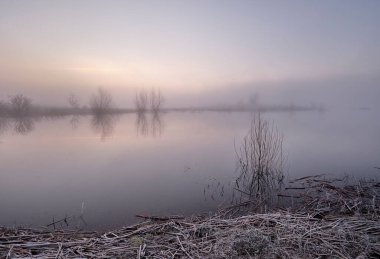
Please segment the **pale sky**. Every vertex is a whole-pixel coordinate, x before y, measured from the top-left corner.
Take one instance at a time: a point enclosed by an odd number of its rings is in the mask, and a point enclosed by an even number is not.
[[[331,78],[371,78],[380,76],[380,0],[351,1],[347,0],[303,1],[189,1],[101,1],[67,0],[63,1],[41,0],[0,0],[0,97],[15,93],[24,93],[43,103],[64,103],[67,94],[74,92],[84,99],[99,86],[111,89],[119,102],[129,99],[138,88],[160,88],[169,95],[197,95],[233,89],[241,85],[249,85],[251,92],[262,91],[269,87],[282,88],[282,82],[297,81],[321,81]]]

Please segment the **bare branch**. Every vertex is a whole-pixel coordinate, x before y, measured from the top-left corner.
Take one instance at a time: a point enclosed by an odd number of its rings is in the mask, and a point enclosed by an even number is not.
[[[77,96],[71,93],[68,97],[68,99],[67,99],[69,104],[71,107],[76,109],[79,108],[79,102],[77,97],[75,97]]]
[[[146,91],[144,90],[140,90],[140,91],[136,93],[135,102],[136,111],[139,113],[143,113],[147,111],[148,105],[148,95]]]
[[[164,98],[160,90],[156,90],[152,89],[150,95],[150,107],[153,112],[159,112],[164,102]]]
[[[261,118],[260,113],[254,117],[251,127],[248,133],[245,137],[238,153],[238,163],[240,174],[236,182],[237,186],[245,192],[249,194],[250,197],[254,197],[265,203],[269,201],[272,190],[277,188],[283,179],[283,173],[282,168],[283,164],[282,147],[283,138],[282,136],[273,125]]]
[[[90,101],[90,106],[93,113],[98,114],[102,113],[109,112],[112,107],[112,97],[110,93],[106,90],[102,88],[98,88],[98,90],[97,94],[93,95],[93,96]]]
[[[10,107],[13,114],[13,115],[18,116],[24,116],[30,113],[31,109],[31,105],[32,101],[27,97],[21,94],[17,94],[19,95],[10,96]]]

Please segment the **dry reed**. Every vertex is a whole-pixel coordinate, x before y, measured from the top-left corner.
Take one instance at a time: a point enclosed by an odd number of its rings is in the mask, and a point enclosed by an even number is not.
[[[380,183],[373,182],[339,187],[328,181],[317,184],[319,180],[309,182],[311,187],[299,193],[300,199],[297,209],[293,210],[278,209],[266,214],[251,214],[231,218],[231,211],[237,206],[223,210],[211,217],[196,216],[187,218],[175,217],[143,217],[149,220],[139,224],[104,233],[62,230],[51,231],[20,228],[0,228],[0,257],[11,258],[31,257],[56,258],[217,258],[380,258],[380,230],[379,217],[380,207],[379,196]]]

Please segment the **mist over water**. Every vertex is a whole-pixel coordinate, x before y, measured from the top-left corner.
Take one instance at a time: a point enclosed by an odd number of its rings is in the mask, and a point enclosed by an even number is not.
[[[0,5],[0,209],[0,226],[46,226],[58,220],[62,227],[86,229],[109,229],[127,225],[136,221],[135,214],[158,215],[212,213],[236,201],[237,192],[248,194],[251,203],[262,197],[270,201],[274,189],[290,179],[323,173],[335,177],[378,178],[380,171],[380,50],[380,1],[304,1],[300,0],[282,1],[93,1],[1,0]],[[256,116],[262,118],[263,124],[256,125]],[[9,242],[9,256],[14,246]]]
[[[87,226],[77,220],[71,227],[98,229],[107,229],[135,222],[135,214],[157,215],[180,214],[189,215],[195,213],[211,212],[221,206],[231,203],[233,184],[237,176],[236,166],[237,159],[235,150],[247,133],[252,119],[253,113],[179,113],[155,113],[91,116],[67,116],[54,119],[36,119],[30,118],[1,120],[2,129],[0,135],[0,162],[2,166],[0,177],[0,207],[7,208],[0,217],[0,224],[36,226],[45,225],[66,215],[80,215],[84,203],[84,216]],[[339,176],[349,174],[355,177],[378,177],[379,171],[373,167],[379,166],[380,144],[379,139],[380,123],[376,116],[377,112],[372,110],[333,110],[322,112],[317,111],[270,113],[261,114],[264,118],[274,123],[283,136],[283,148],[286,159],[285,175],[289,179],[309,175],[324,173]]]

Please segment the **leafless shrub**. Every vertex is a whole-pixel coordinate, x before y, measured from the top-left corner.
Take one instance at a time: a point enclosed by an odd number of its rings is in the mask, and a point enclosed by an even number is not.
[[[143,113],[148,111],[148,109],[154,113],[158,113],[161,109],[164,102],[164,98],[160,90],[155,90],[153,88],[149,94],[146,90],[141,90],[136,93],[135,102],[135,107],[137,112],[139,113]]]
[[[150,121],[145,112],[137,112],[136,115],[136,119],[135,124],[137,132],[137,135],[142,135],[140,136],[146,137],[150,135],[154,137],[158,137],[162,134],[164,126],[164,123],[161,116],[161,113],[157,112],[158,113],[155,112],[151,113],[150,119]]]
[[[79,107],[79,101],[77,97],[75,97],[77,96],[71,93],[68,97],[67,100],[70,106],[74,109],[78,109]]]
[[[160,90],[156,90],[152,89],[150,95],[150,107],[152,111],[156,113],[160,111],[164,102],[164,98]]]
[[[238,158],[238,163],[240,174],[236,181],[236,189],[249,196],[249,198],[255,198],[260,204],[265,205],[269,203],[273,194],[273,190],[278,189],[278,188],[284,177],[282,168],[283,166],[283,160],[282,149],[283,137],[274,126],[274,125],[263,119],[260,114],[255,115],[248,133],[245,137],[240,148],[237,152]]]
[[[98,88],[98,90],[96,94],[92,96],[91,100],[90,101],[90,106],[93,113],[97,114],[106,113],[110,111],[112,107],[112,102],[113,100],[111,95],[110,92],[102,88]]]
[[[135,107],[137,112],[139,113],[143,113],[147,111],[148,107],[148,93],[144,90],[140,90],[140,91],[136,93],[135,102]]]
[[[18,116],[24,116],[29,114],[31,110],[31,106],[32,100],[27,97],[21,94],[16,94],[18,95],[11,96],[9,101],[11,110],[13,115]]]

